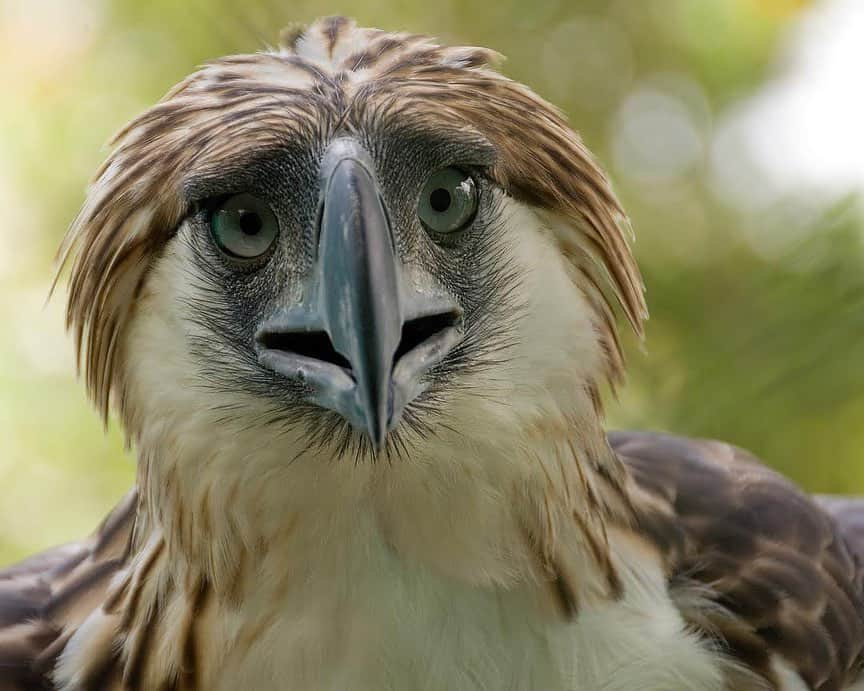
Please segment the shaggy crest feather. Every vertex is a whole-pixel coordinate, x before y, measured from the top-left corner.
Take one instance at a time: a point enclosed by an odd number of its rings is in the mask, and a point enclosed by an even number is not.
[[[626,218],[606,178],[558,110],[525,87],[489,69],[499,56],[485,48],[439,46],[426,36],[360,29],[344,18],[333,18],[284,33],[280,51],[215,59],[175,87],[155,106],[134,120],[114,137],[112,154],[96,174],[85,203],[61,246],[59,267],[72,263],[66,322],[73,331],[88,390],[105,417],[113,394],[123,417],[126,405],[119,348],[151,261],[188,212],[180,192],[190,175],[240,161],[256,149],[288,142],[301,132],[325,139],[332,131],[377,108],[396,110],[408,120],[432,125],[476,129],[495,145],[500,155],[492,173],[499,184],[517,199],[542,208],[566,221],[567,230],[555,234],[562,251],[588,280],[607,353],[609,377],[619,379],[624,365],[604,285],[609,285],[633,328],[640,334],[646,313],[643,284],[625,236]],[[531,130],[530,142],[522,135]]]

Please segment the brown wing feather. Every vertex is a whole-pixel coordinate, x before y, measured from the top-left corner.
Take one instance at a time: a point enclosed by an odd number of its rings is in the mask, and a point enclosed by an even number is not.
[[[101,599],[112,575],[123,563],[131,540],[138,494],[133,491],[112,511],[92,537],[84,541],[51,549],[0,571],[0,691],[47,691],[51,689],[50,675],[62,646],[64,631],[79,624]]]
[[[832,496],[817,496],[816,501],[833,516],[859,562],[864,563],[864,498]]]
[[[853,513],[847,504],[835,504],[829,512],[745,451],[717,442],[635,432],[611,433],[610,442],[629,469],[644,498],[634,508],[637,527],[659,547],[667,559],[672,593],[690,623],[720,640],[730,654],[774,683],[771,659],[779,655],[815,691],[841,690],[858,678],[864,659],[864,572],[862,568],[864,511]],[[693,597],[694,593],[706,594],[718,606],[708,606],[704,597]]]

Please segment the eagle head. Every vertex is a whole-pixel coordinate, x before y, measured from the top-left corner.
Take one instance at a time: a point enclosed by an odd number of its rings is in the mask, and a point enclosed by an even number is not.
[[[89,391],[104,416],[113,403],[139,456],[139,482],[163,510],[172,492],[189,499],[183,487],[222,486],[222,508],[245,483],[258,482],[270,496],[299,483],[291,468],[306,466],[314,479],[338,465],[338,475],[369,479],[370,467],[423,466],[445,477],[492,447],[507,454],[556,419],[590,436],[599,416],[598,385],[621,377],[622,363],[613,306],[617,302],[637,332],[645,315],[641,279],[627,243],[625,219],[604,175],[559,112],[528,89],[491,69],[498,55],[480,47],[442,47],[427,37],[359,28],[345,18],[330,18],[284,35],[279,50],[216,59],[188,77],[118,134],[62,250],[72,261],[68,319],[77,341]],[[353,472],[338,460],[354,459]],[[599,432],[592,443],[606,445]]]

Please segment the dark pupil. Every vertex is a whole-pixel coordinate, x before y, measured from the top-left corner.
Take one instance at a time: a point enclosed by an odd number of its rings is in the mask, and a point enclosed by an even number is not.
[[[438,213],[442,213],[448,209],[451,203],[451,194],[445,189],[440,188],[433,190],[430,196],[430,205],[433,210]]]
[[[260,216],[253,211],[239,211],[239,226],[241,231],[246,235],[256,235],[262,229],[262,221]]]

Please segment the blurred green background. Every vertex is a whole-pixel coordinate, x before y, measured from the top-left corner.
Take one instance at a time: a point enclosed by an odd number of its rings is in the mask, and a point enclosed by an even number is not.
[[[82,199],[84,185],[106,152],[108,136],[201,62],[221,54],[259,49],[286,23],[342,12],[369,26],[431,33],[448,42],[488,45],[507,55],[504,71],[562,107],[607,169],[633,221],[652,314],[644,347],[629,339],[630,384],[609,408],[612,425],[662,429],[729,440],[749,448],[814,492],[864,492],[864,228],[859,193],[864,187],[864,112],[858,70],[864,6],[857,0],[531,0],[340,1],[228,0],[0,0],[0,209],[0,488],[0,563],[88,532],[133,480],[133,461],[125,452],[115,423],[105,436],[74,375],[70,343],[62,328],[62,293],[45,306],[55,248]]]

